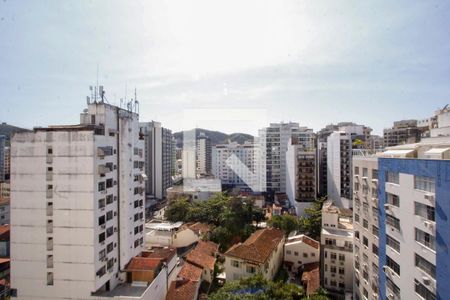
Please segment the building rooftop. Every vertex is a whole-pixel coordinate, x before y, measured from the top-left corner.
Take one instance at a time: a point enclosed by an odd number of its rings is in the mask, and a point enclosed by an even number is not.
[[[253,262],[261,264],[266,262],[270,256],[273,251],[283,239],[284,235],[282,231],[277,229],[271,228],[263,229],[257,231],[253,234],[243,243],[236,244],[229,249],[225,254],[227,256],[234,257]]]
[[[134,271],[150,271],[157,270],[162,264],[162,260],[159,258],[136,257],[135,257],[131,259],[131,260],[125,270],[129,272]]]
[[[194,231],[197,235],[204,234],[210,232],[211,232],[211,227],[207,224],[199,222],[198,222],[191,225],[189,225],[189,228]]]
[[[296,235],[298,236],[289,237],[286,242],[285,245],[290,245],[298,243],[304,243],[316,249],[319,249],[320,247],[320,243],[317,241],[305,235]]]
[[[197,266],[207,269],[212,270],[214,270],[215,260],[216,260],[214,256],[210,255],[209,255],[201,250],[197,250],[196,248],[190,252],[186,257],[186,261]]]
[[[198,291],[201,282],[182,279],[178,280],[176,280],[172,282],[168,291],[166,298],[166,300],[189,300],[194,299]]]
[[[176,254],[176,250],[172,248],[154,248],[150,250],[142,252],[142,257],[155,259],[159,259],[165,262],[167,262],[171,260]]]
[[[203,269],[195,265],[188,262],[186,262],[180,271],[177,277],[181,279],[189,280],[194,281],[200,281],[203,270]]]
[[[306,294],[308,297],[316,292],[320,287],[320,265],[319,261],[314,263],[306,264],[304,266],[304,270],[302,275],[301,280],[306,290]]]
[[[195,248],[195,250],[199,251],[205,254],[206,255],[215,256],[219,251],[219,245],[215,243],[208,241],[199,241]]]

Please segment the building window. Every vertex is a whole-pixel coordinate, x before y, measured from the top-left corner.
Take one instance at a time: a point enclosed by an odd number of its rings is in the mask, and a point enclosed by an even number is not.
[[[428,300],[434,300],[436,299],[436,295],[434,294],[429,290],[421,283],[417,280],[416,279],[414,280],[415,284],[415,292],[423,298],[423,299]]]
[[[372,179],[378,179],[378,170],[374,169],[372,171]]]
[[[104,266],[102,267],[98,270],[96,274],[98,277],[102,277],[106,272],[106,267]]]
[[[106,198],[106,204],[111,204],[113,201],[113,195],[107,195]]]
[[[399,199],[400,201],[399,196],[392,194],[387,193],[387,203],[394,206],[399,207],[400,205],[399,201]]]
[[[396,240],[390,236],[388,234],[386,237],[386,242],[388,246],[397,252],[400,253],[400,243]]]
[[[367,168],[363,168],[363,177],[368,177],[368,169]]]
[[[355,175],[359,175],[359,167],[355,167],[354,169]]]
[[[396,297],[400,299],[400,288],[388,277],[386,277],[386,285],[389,291],[393,293]]]
[[[336,266],[331,266],[330,268],[330,272],[333,273],[337,273],[337,269]]]
[[[108,221],[112,219],[113,217],[113,211],[108,211],[106,214],[106,220]]]
[[[368,243],[368,238],[364,236],[363,237],[363,245],[367,247],[368,247],[369,241]]]
[[[358,241],[360,239],[360,235],[359,231],[355,231],[355,237]]]
[[[99,243],[101,243],[105,241],[105,233],[104,232],[100,234],[99,237]]]
[[[363,227],[366,229],[368,229],[368,225],[369,227],[368,222],[365,218],[363,221]]]
[[[105,216],[103,215],[104,216],[100,216],[98,219],[98,225],[100,226],[104,224],[105,224]]]
[[[340,275],[344,275],[345,273],[345,269],[340,267],[339,269],[339,273]]]
[[[104,249],[100,251],[99,254],[99,260],[103,260],[106,256],[106,250]]]
[[[299,256],[299,252],[295,251],[294,252],[294,256]]]
[[[378,246],[377,246],[374,244],[372,244],[372,251],[374,255],[378,256],[379,254],[378,255],[379,251]]]
[[[105,189],[105,182],[99,182],[98,185],[98,191],[104,191]]]
[[[113,247],[113,242],[112,242],[108,244],[106,249],[107,253],[109,253],[113,251],[114,245]]]
[[[54,284],[53,272],[48,272],[47,275],[47,285],[51,286],[55,285]]]
[[[435,179],[430,177],[419,176],[415,176],[414,179],[414,188],[418,190],[434,193],[435,193]]]
[[[355,213],[355,222],[359,223],[360,219],[359,215]]]
[[[415,240],[419,243],[433,250],[435,250],[435,238],[434,236],[419,229],[415,228]]]
[[[231,265],[236,268],[239,268],[239,261],[233,260],[231,260]]]
[[[375,237],[379,237],[379,228],[377,226],[373,225],[372,226],[372,233]]]
[[[339,261],[345,261],[345,255],[343,254],[339,254]]]
[[[113,185],[113,179],[107,179],[106,182],[106,188],[111,188]]]
[[[430,276],[435,279],[436,277],[436,268],[433,264],[429,262],[418,254],[415,254],[415,266],[417,267],[426,273]]]
[[[331,260],[336,260],[337,258],[337,254],[332,252],[331,252],[330,256]]]
[[[431,206],[426,205],[421,203],[415,202],[415,215],[421,216],[422,217],[426,219],[434,222],[435,220],[435,208]]]
[[[308,258],[308,254],[307,253],[303,253],[303,258]]]
[[[106,236],[107,238],[113,235],[114,229],[113,231],[113,226],[112,226],[106,229]]]
[[[386,265],[391,269],[399,276],[400,276],[400,265],[398,264],[388,256],[386,254]]]
[[[98,202],[98,208],[100,209],[105,207],[105,199],[99,199]]]
[[[248,266],[246,267],[247,273],[254,274],[256,272],[256,268],[253,266]]]
[[[288,250],[286,251],[287,255],[291,255],[292,254],[291,250]]]
[[[399,184],[399,173],[390,171],[388,171],[386,175],[386,181],[390,183]]]
[[[386,224],[387,224],[393,227],[398,230],[400,230],[400,220],[392,215],[386,214]]]

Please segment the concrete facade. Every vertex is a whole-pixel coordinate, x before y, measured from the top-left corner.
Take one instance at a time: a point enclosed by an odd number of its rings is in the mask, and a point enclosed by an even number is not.
[[[144,185],[142,175],[144,171],[143,142],[139,134],[138,114],[103,103],[91,102],[81,116],[81,124],[72,126],[54,126],[46,128],[36,128],[33,132],[16,134],[12,139],[11,156],[11,286],[18,299],[92,299],[91,294],[112,290],[125,280],[123,270],[130,260],[142,251],[144,216]]]
[[[172,134],[170,130],[162,127],[160,122],[151,121],[153,122],[143,122],[139,125],[145,137],[145,149],[144,153],[145,161],[145,173],[148,178],[145,185],[147,195],[151,195],[158,199],[162,199],[166,197],[166,189],[172,186],[172,181],[173,145]]]

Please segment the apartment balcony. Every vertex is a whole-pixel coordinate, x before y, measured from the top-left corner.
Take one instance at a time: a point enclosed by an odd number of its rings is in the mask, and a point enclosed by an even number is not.
[[[47,268],[53,268],[54,266],[53,260],[53,256],[48,256],[47,259]]]
[[[46,163],[50,164],[53,163],[53,155],[47,155],[46,159]]]
[[[98,174],[100,175],[104,175],[110,172],[112,172],[113,168],[113,167],[112,163],[107,163],[109,164],[103,164],[98,166]]]
[[[46,193],[46,198],[49,199],[53,198],[53,190],[47,190]]]
[[[46,175],[46,181],[52,181],[53,179],[53,172],[47,172]]]

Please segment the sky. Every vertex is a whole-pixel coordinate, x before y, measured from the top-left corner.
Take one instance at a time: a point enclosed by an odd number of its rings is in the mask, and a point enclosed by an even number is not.
[[[0,0],[0,121],[29,128],[54,124],[75,124],[79,122],[79,114],[85,107],[90,85],[100,84],[105,87],[107,101],[118,106],[121,98],[132,99],[136,88],[140,105],[140,121],[156,120],[174,131],[199,126],[228,133],[241,132],[253,134],[270,122],[294,121],[317,130],[328,124],[343,121],[352,121],[372,127],[378,135],[396,120],[429,117],[438,109],[450,102],[450,1],[360,1],[346,0],[282,1],[252,0],[108,1],[22,1]]]

